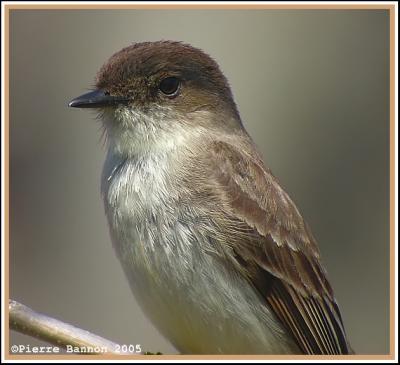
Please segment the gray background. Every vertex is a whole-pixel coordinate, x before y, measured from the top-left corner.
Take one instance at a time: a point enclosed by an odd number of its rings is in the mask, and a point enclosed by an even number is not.
[[[176,353],[173,347],[161,337],[138,308],[112,249],[99,190],[99,178],[105,152],[100,140],[100,126],[93,113],[67,108],[67,102],[92,87],[96,72],[109,56],[123,47],[137,41],[167,39],[181,40],[203,49],[217,60],[229,79],[245,125],[261,149],[268,164],[297,204],[319,242],[324,262],[341,308],[350,341],[357,353],[381,354],[389,352],[389,45],[389,11],[233,10],[58,10],[13,10],[10,17],[11,156],[10,217],[11,221],[10,264],[10,285],[11,297],[47,314],[79,326],[120,343],[141,345],[145,350]],[[33,344],[37,341],[12,332],[11,343]]]

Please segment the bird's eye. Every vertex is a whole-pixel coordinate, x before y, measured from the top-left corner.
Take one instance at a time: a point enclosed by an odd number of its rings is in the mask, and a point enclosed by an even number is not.
[[[169,96],[173,96],[176,95],[179,89],[180,85],[180,80],[175,77],[167,77],[161,81],[159,85],[159,89],[165,94]]]

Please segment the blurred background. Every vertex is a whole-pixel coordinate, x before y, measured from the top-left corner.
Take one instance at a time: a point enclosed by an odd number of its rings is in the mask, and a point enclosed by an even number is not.
[[[178,353],[155,329],[138,308],[112,248],[100,195],[100,176],[105,150],[101,142],[100,126],[93,112],[67,108],[69,100],[85,92],[93,85],[96,72],[113,53],[134,42],[168,39],[184,41],[201,48],[215,58],[230,81],[244,124],[262,151],[266,162],[298,206],[319,242],[323,260],[340,305],[349,339],[358,354],[384,354],[389,352],[389,13],[384,10],[47,10],[12,10],[10,16],[10,173],[10,297],[39,311],[88,330],[122,344],[141,344],[144,350],[171,354]],[[34,339],[12,332],[10,344],[39,344]]]

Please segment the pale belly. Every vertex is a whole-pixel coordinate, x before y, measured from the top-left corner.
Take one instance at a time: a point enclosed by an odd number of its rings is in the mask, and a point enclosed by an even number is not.
[[[204,233],[204,227],[196,226],[196,217],[191,217],[190,213],[180,214],[178,204],[172,204],[165,195],[161,197],[159,193],[161,184],[167,183],[155,174],[151,164],[139,166],[137,162],[119,164],[112,160],[106,163],[103,175],[103,195],[113,244],[136,299],[144,312],[161,333],[183,354],[276,354],[299,353],[298,347],[291,339],[260,296],[239,273],[213,253],[213,245]]]
[[[168,233],[164,231],[162,241],[152,240],[151,237],[159,236],[158,228],[147,225],[145,228],[132,227],[136,232],[129,237],[122,237],[114,232],[113,239],[119,257],[133,292],[143,311],[160,331],[181,353],[192,354],[212,354],[216,353],[235,354],[278,354],[299,352],[296,345],[288,340],[284,330],[252,287],[240,276],[222,265],[220,261],[207,253],[202,252],[198,244],[189,245],[187,250],[181,248],[187,245],[178,242],[172,243],[170,237],[177,237],[175,232]]]

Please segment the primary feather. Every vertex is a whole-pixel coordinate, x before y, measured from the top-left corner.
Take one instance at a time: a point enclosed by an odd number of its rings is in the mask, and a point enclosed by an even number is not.
[[[238,148],[226,142],[218,141],[206,147],[209,152],[208,160],[213,162],[209,176],[220,188],[220,201],[218,205],[223,212],[223,219],[230,220],[229,227],[237,227],[237,231],[224,232],[226,248],[231,252],[227,257],[239,264],[241,272],[265,299],[266,303],[291,333],[304,353],[313,354],[343,354],[350,353],[340,313],[331,287],[326,277],[326,273],[320,262],[320,257],[316,242],[293,202],[279,185],[276,179],[264,165],[255,151],[246,151],[244,143]]]

